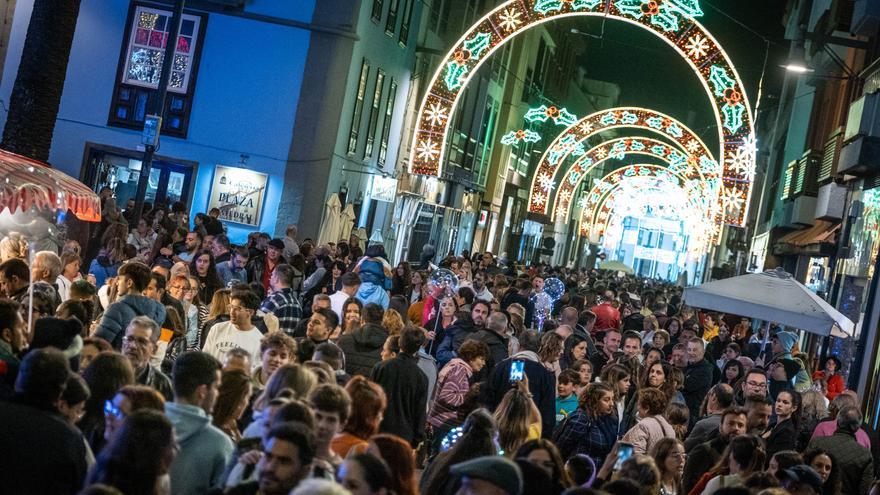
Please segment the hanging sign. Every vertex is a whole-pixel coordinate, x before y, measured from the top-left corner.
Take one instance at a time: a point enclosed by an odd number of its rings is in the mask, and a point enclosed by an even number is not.
[[[268,175],[245,169],[220,165],[216,165],[207,211],[215,207],[221,211],[220,220],[252,226],[260,225],[264,195],[268,180]]]

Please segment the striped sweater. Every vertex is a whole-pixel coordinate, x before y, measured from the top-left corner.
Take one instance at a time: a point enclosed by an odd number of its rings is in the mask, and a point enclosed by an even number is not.
[[[474,372],[466,362],[459,358],[454,358],[440,371],[435,389],[435,395],[432,408],[428,418],[428,423],[435,427],[458,425],[461,421],[458,416],[458,409],[462,404],[470,387],[469,379]]]

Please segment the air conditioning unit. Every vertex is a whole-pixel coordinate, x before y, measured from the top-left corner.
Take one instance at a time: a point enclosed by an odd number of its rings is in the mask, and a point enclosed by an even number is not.
[[[880,28],[880,3],[875,0],[855,0],[852,13],[851,28],[852,33],[856,35],[867,36],[875,36]]]
[[[864,96],[851,104],[844,136],[844,145],[840,154],[838,173],[843,173],[860,176],[873,174],[880,170],[880,93],[872,93]]]

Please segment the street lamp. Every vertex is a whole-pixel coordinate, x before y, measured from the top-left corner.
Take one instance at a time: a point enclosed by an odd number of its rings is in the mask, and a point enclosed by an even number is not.
[[[857,79],[861,78],[828,46],[834,44],[859,49],[868,49],[868,43],[864,41],[825,35],[816,33],[809,33],[802,27],[791,46],[788,63],[780,66],[787,71],[798,75],[817,72],[806,62],[804,44],[804,40],[808,39],[818,44],[821,48],[835,64],[843,70],[844,76],[840,76],[829,74],[815,74],[815,77],[834,79]]]

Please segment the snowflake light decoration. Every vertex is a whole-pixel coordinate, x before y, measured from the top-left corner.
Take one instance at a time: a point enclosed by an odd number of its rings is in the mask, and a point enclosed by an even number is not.
[[[688,39],[688,43],[685,47],[689,56],[694,59],[698,60],[707,55],[710,47],[708,39],[698,32]]]
[[[742,192],[735,188],[730,188],[722,191],[722,202],[725,213],[729,215],[738,215],[745,204],[745,198]]]
[[[499,18],[499,26],[507,31],[512,31],[516,30],[518,26],[522,24],[521,13],[512,8],[507,8],[502,14]]]
[[[687,150],[691,153],[696,153],[701,147],[700,143],[694,139],[690,140],[690,142],[689,140],[685,146]]]
[[[438,103],[431,104],[426,113],[428,119],[433,126],[438,126],[443,124],[448,118],[448,109],[440,104]]]
[[[590,134],[593,132],[594,128],[593,124],[588,121],[583,121],[578,127],[579,130],[584,134]]]
[[[545,173],[538,176],[538,182],[541,189],[548,193],[555,188],[555,183],[551,175]]]
[[[739,146],[733,154],[728,157],[725,162],[729,169],[735,172],[741,177],[745,179],[750,179],[753,173],[752,166],[752,157],[746,146]]]
[[[546,202],[547,198],[545,194],[538,193],[534,195],[533,199],[533,203],[539,206],[543,206]]]
[[[416,150],[419,158],[426,161],[432,161],[436,159],[439,155],[439,151],[437,143],[435,143],[429,138],[428,140],[420,142],[420,143]]]

